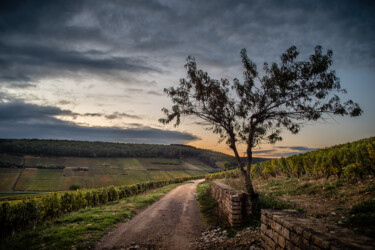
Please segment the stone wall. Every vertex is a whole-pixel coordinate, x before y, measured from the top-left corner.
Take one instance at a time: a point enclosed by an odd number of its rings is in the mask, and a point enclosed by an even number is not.
[[[223,183],[219,182],[212,182],[211,189],[211,194],[214,199],[218,202],[218,214],[221,219],[232,227],[236,227],[241,225],[246,216],[251,214],[251,204],[249,196],[245,193],[238,193],[234,191],[231,187]]]
[[[328,225],[323,223],[318,219],[306,216],[301,213],[294,210],[285,210],[281,211],[269,210],[262,210],[261,219],[261,241],[264,249],[333,249],[341,250],[344,249],[375,249],[375,242],[370,238],[356,234],[350,230],[332,225]]]

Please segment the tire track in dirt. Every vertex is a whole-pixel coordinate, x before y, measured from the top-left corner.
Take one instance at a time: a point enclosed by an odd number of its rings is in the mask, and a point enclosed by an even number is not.
[[[190,244],[198,240],[204,228],[204,224],[200,217],[199,207],[194,196],[197,184],[204,180],[197,180],[192,183],[188,183],[177,187],[168,193],[163,197],[145,210],[138,214],[128,222],[118,224],[115,229],[102,238],[95,247],[95,249],[127,249],[137,247],[140,249],[188,249],[192,248]]]

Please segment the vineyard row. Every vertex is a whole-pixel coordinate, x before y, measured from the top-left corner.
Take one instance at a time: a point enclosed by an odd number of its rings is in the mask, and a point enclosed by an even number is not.
[[[202,178],[202,176],[196,177],[187,177],[171,180],[148,182],[126,186],[112,186],[98,189],[82,190],[73,191],[62,193],[55,192],[40,198],[28,199],[17,202],[5,202],[0,205],[0,229],[2,238],[12,234],[13,232],[29,226],[34,226],[47,220],[55,218],[67,213],[83,208],[96,206],[104,204],[141,193],[148,190],[157,188],[174,183],[180,183],[188,180]]]

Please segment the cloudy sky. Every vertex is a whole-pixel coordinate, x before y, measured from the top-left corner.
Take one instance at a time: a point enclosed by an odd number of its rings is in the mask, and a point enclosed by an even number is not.
[[[375,135],[375,79],[375,4],[371,1],[299,1],[295,0],[251,1],[216,0],[212,1],[177,1],[173,0],[143,1],[110,0],[26,1],[5,0],[0,2],[0,138],[46,138],[147,143],[182,143],[229,153],[226,146],[217,142],[217,138],[200,126],[195,124],[197,120],[185,118],[181,127],[163,126],[156,121],[162,117],[161,108],[170,107],[171,102],[163,93],[164,88],[178,85],[179,79],[186,76],[184,65],[189,54],[197,59],[198,66],[215,78],[242,78],[242,68],[239,53],[242,48],[247,48],[249,57],[261,67],[264,62],[278,62],[281,54],[292,45],[297,45],[301,59],[307,59],[316,45],[322,45],[324,49],[332,49],[334,53],[333,66],[348,92],[344,99],[349,98],[359,103],[365,114],[358,118],[336,118],[315,124],[308,124],[297,136],[285,132],[283,141],[273,146],[265,145],[257,149],[257,156],[283,156],[355,140]]]

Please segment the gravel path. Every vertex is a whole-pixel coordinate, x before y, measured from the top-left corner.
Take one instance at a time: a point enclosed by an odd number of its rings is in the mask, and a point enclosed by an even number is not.
[[[205,228],[200,216],[199,208],[194,195],[197,184],[204,180],[198,180],[190,183],[179,186],[168,193],[162,198],[127,222],[118,224],[115,230],[103,237],[96,246],[95,249],[189,249],[193,248],[192,243],[198,240],[202,232]]]

